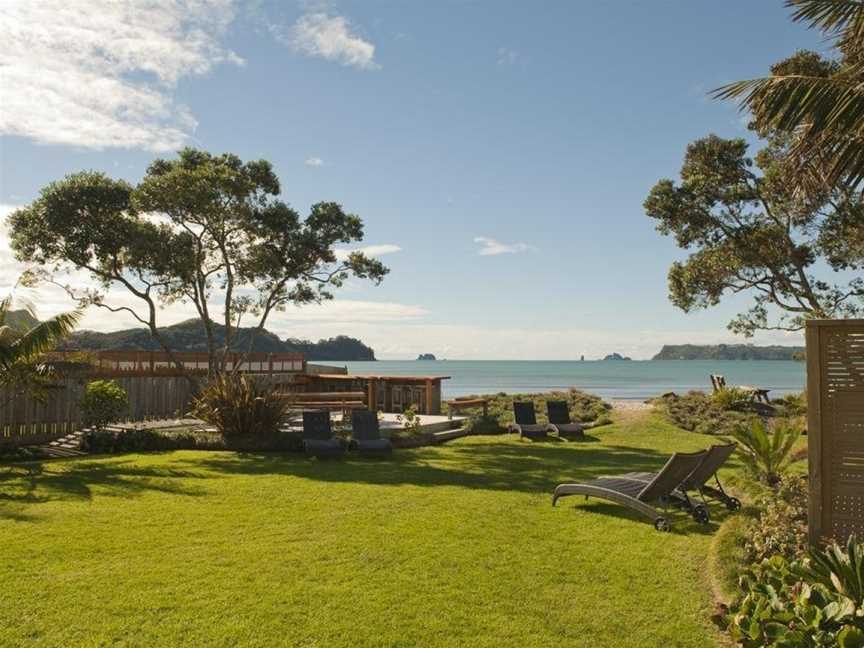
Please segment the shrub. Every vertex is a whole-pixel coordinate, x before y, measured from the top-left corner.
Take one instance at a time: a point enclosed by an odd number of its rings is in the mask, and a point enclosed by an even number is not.
[[[754,392],[737,387],[729,387],[713,392],[711,399],[723,410],[743,411],[752,406],[755,399]]]
[[[848,648],[864,646],[864,547],[852,536],[844,548],[834,543],[823,550],[812,550],[808,558],[790,561],[779,555],[763,561],[747,570],[740,580],[741,596],[733,605],[727,619],[729,632],[734,640],[749,648],[765,646],[837,646]]]
[[[193,403],[192,415],[214,426],[226,439],[234,437],[265,437],[277,434],[282,424],[287,421],[287,405],[272,388],[261,388],[251,379],[243,375],[223,375],[218,377],[203,389]]]
[[[804,416],[807,412],[807,402],[806,393],[803,392],[799,393],[790,393],[772,400],[773,404],[780,409],[785,416]]]
[[[727,436],[731,434],[733,430],[744,422],[749,421],[756,417],[752,413],[726,410],[717,403],[714,398],[701,391],[692,391],[682,396],[669,394],[654,401],[655,405],[661,408],[667,419],[675,425],[683,429],[704,434],[722,435]]]
[[[128,408],[128,396],[125,390],[114,381],[106,380],[95,380],[86,385],[85,392],[81,402],[81,410],[84,425],[100,430],[109,424],[120,420]]]
[[[789,560],[800,558],[805,554],[807,545],[808,497],[807,480],[798,474],[781,478],[776,492],[756,504],[763,510],[757,522],[752,525],[745,547],[750,562],[759,562],[773,555],[780,555]]]
[[[282,432],[264,437],[224,437],[218,434],[208,433],[198,430],[171,431],[148,429],[131,429],[122,431],[92,430],[84,434],[83,446],[87,451],[95,453],[112,453],[181,450],[219,450],[258,451],[302,451],[302,439],[300,433]]]
[[[402,427],[402,429],[410,434],[414,434],[419,432],[422,426],[421,418],[417,414],[416,407],[412,404],[401,413],[397,415],[396,420]]]
[[[469,434],[480,435],[490,435],[503,434],[508,432],[507,428],[501,425],[497,417],[490,415],[483,416],[482,413],[470,415],[463,425],[463,427]]]
[[[748,425],[741,425],[734,429],[732,434],[739,443],[739,448],[745,463],[757,478],[772,486],[776,485],[790,462],[792,449],[803,432],[803,428],[799,421],[788,419],[779,419],[770,425],[759,419],[755,419]]]
[[[161,430],[146,429],[102,430],[88,430],[84,436],[82,444],[83,448],[92,453],[112,453],[190,449],[200,449],[217,450],[226,448],[224,440],[220,436],[192,431],[186,431],[169,433]]]

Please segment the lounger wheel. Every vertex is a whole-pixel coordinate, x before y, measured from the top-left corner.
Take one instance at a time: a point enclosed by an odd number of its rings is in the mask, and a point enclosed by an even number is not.
[[[736,511],[740,510],[742,505],[741,501],[737,498],[731,497],[726,504],[728,510],[732,511]]]
[[[710,520],[710,515],[708,509],[704,505],[700,504],[695,506],[692,512],[692,516],[695,521],[701,524],[708,524]]]
[[[663,517],[658,517],[654,522],[654,526],[656,530],[663,532],[667,532],[671,531],[671,526],[667,519]]]

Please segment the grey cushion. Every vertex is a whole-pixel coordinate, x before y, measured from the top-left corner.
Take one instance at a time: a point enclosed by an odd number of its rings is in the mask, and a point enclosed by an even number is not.
[[[359,452],[388,452],[392,451],[392,445],[389,439],[379,438],[380,439],[360,440],[355,440],[354,443]]]
[[[554,426],[557,430],[559,434],[565,435],[572,434],[578,435],[583,433],[583,428],[581,424],[577,423],[571,423],[567,424],[557,424]]]

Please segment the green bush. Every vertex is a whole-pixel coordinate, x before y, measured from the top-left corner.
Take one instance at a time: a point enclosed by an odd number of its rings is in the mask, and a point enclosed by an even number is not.
[[[682,396],[670,394],[655,400],[654,403],[674,425],[686,430],[707,434],[729,436],[736,427],[755,418],[755,414],[748,412],[742,412],[724,409],[713,397],[701,391],[692,391]]]
[[[422,426],[421,418],[418,416],[416,407],[412,404],[401,413],[397,415],[396,420],[401,426],[404,431],[409,434],[415,434],[419,432]]]
[[[732,435],[739,443],[739,451],[748,467],[757,478],[772,486],[777,484],[791,461],[791,455],[794,445],[803,433],[803,427],[799,421],[791,419],[779,419],[770,424],[760,419],[754,419],[749,425],[743,424],[733,430]]]
[[[733,639],[747,648],[767,646],[836,646],[847,648],[864,646],[864,547],[852,536],[844,547],[834,544],[823,550],[814,550],[807,558],[790,561],[778,555],[749,568],[740,579],[741,595],[731,608],[727,619],[729,632]]]
[[[490,435],[503,434],[509,432],[506,427],[501,425],[497,417],[490,415],[483,416],[481,412],[469,416],[463,425],[463,429],[474,435]]]
[[[219,450],[258,451],[302,451],[302,434],[289,432],[281,432],[263,437],[228,437],[196,430],[173,431],[146,429],[131,429],[122,431],[92,430],[84,434],[83,448],[92,453],[113,453],[182,450]]]
[[[773,555],[780,555],[789,560],[804,557],[807,546],[808,498],[808,481],[800,475],[791,475],[781,479],[775,493],[762,498],[757,504],[762,511],[757,522],[753,523],[745,544],[745,549],[749,562],[759,562]]]
[[[86,385],[85,392],[80,405],[84,426],[100,430],[109,424],[121,420],[128,408],[128,396],[125,390],[114,381],[106,380],[95,380]]]
[[[807,402],[806,393],[803,392],[799,393],[791,393],[771,400],[773,405],[781,411],[782,415],[791,417],[802,416],[806,415],[807,411]]]
[[[192,415],[214,426],[227,439],[235,437],[256,438],[276,435],[281,427],[289,418],[286,404],[272,388],[264,388],[257,386],[253,379],[243,375],[223,375],[218,377],[203,389],[193,403]]]
[[[208,435],[191,431],[168,433],[159,430],[145,429],[129,429],[125,430],[90,430],[85,433],[81,446],[90,453],[115,453],[149,451],[161,451],[187,449],[198,449],[217,450],[226,449],[225,442],[220,436],[212,434]]]
[[[737,387],[729,387],[713,392],[711,398],[722,410],[743,411],[751,407],[755,399],[755,392]]]

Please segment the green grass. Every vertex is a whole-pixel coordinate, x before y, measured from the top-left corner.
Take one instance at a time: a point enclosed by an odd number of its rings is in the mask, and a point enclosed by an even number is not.
[[[569,497],[553,509],[550,495],[555,483],[621,471],[657,469],[672,450],[688,451],[708,446],[714,438],[681,431],[655,416],[627,418],[592,432],[587,441],[530,443],[512,437],[468,437],[443,446],[397,451],[392,460],[320,462],[291,455],[245,455],[226,452],[183,451],[0,466],[0,645],[248,646],[711,646],[719,637],[708,620],[712,607],[706,564],[715,522],[705,529],[676,512],[672,534],[659,533],[646,521],[615,505]]]

